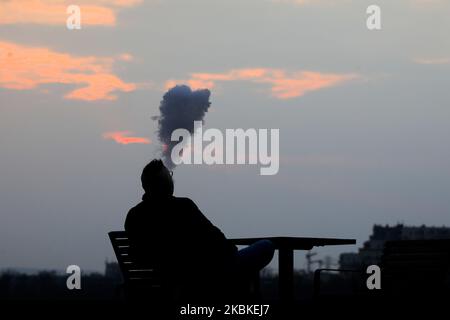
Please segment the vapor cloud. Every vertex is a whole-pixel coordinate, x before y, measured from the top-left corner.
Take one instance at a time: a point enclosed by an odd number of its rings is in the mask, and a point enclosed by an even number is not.
[[[210,92],[208,89],[194,90],[185,85],[179,85],[169,89],[164,95],[159,107],[160,115],[154,118],[158,120],[158,137],[163,146],[162,151],[163,160],[166,166],[173,168],[175,166],[171,159],[171,153],[173,148],[179,141],[171,141],[172,132],[177,129],[185,129],[194,135],[194,121],[203,121],[204,117],[210,106],[210,100],[209,102]]]

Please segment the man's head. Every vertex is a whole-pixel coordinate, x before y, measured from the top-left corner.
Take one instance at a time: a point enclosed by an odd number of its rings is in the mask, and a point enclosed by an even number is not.
[[[169,196],[173,195],[174,189],[174,185],[172,177],[172,172],[166,168],[161,160],[155,159],[148,163],[143,170],[141,177],[142,186],[146,193],[156,196]]]

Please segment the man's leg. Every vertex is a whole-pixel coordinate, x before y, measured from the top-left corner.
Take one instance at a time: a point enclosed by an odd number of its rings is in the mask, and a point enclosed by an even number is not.
[[[237,254],[237,266],[241,271],[246,272],[258,272],[268,264],[269,264],[273,257],[275,249],[273,243],[269,240],[260,240],[245,248],[238,251]]]
[[[269,240],[260,240],[245,248],[238,251],[236,257],[234,268],[235,283],[238,297],[246,299],[255,297],[259,295],[259,283],[255,282],[259,279],[259,271],[272,261],[274,253],[274,244]]]

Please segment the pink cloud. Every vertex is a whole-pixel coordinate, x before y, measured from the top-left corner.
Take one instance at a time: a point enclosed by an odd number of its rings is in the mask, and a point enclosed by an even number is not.
[[[447,0],[410,0],[410,2],[411,2],[415,5],[423,7],[436,5],[447,4]]]
[[[358,0],[272,0],[270,1],[276,4],[290,4],[300,6],[309,6],[307,5],[324,6],[349,5],[353,4],[358,3]],[[449,0],[402,0],[407,5],[411,5],[420,9],[427,8],[438,8],[442,5],[447,5]]]
[[[243,69],[236,69],[223,73],[192,73],[189,79],[185,80],[168,80],[165,85],[166,89],[172,87],[178,83],[186,83],[195,89],[205,88],[212,89],[217,85],[217,82],[232,81],[248,81],[256,83],[270,84],[270,91],[272,96],[279,99],[288,99],[302,96],[308,92],[322,89],[340,84],[358,77],[356,74],[343,74],[325,73],[309,71],[288,72],[282,69],[260,68],[245,68]]]
[[[2,69],[0,73],[0,88],[20,90],[32,89],[44,84],[69,84],[81,86],[65,95],[66,99],[75,99],[88,101],[103,100],[114,100],[117,98],[112,92],[119,91],[128,92],[133,91],[137,88],[137,84],[125,82],[112,72],[112,66],[115,60],[123,60],[123,58],[119,58],[88,56],[74,56],[69,54],[57,52],[45,47],[30,47],[17,44],[10,42],[4,42],[0,41],[0,64]],[[127,59],[131,59],[131,56],[127,55]]]
[[[133,134],[132,132],[128,131],[115,131],[113,132],[107,132],[103,134],[103,138],[108,140],[112,140],[118,143],[119,144],[125,144],[123,145],[132,144],[150,144],[151,140],[145,137],[129,136]]]
[[[288,4],[292,4],[300,6],[309,5],[330,5],[345,4],[350,3],[355,0],[273,0],[271,1],[275,3]]]
[[[122,7],[128,7],[140,4],[144,0],[80,0],[76,1],[64,0],[8,0],[0,2],[0,24],[31,24],[54,25],[60,25],[64,26],[68,17],[66,10],[69,5],[75,4],[80,6],[82,25],[94,25],[115,26],[117,11]]]
[[[442,57],[438,58],[417,58],[413,60],[415,62],[419,64],[439,65],[442,64],[450,64],[450,58],[448,57]]]

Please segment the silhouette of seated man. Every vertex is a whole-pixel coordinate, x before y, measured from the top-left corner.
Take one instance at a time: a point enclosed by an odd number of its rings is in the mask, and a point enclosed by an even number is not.
[[[174,184],[171,171],[166,168],[161,160],[155,159],[145,166],[141,176],[142,186],[145,192],[140,203],[131,209],[126,217],[125,228],[140,260],[160,268],[164,273],[165,281],[182,289],[195,287],[212,286],[219,290],[223,287],[233,283],[233,289],[246,287],[244,283],[270,262],[274,253],[274,246],[270,240],[261,240],[243,249],[238,251],[237,247],[227,240],[223,233],[206,218],[191,199],[173,196]]]

